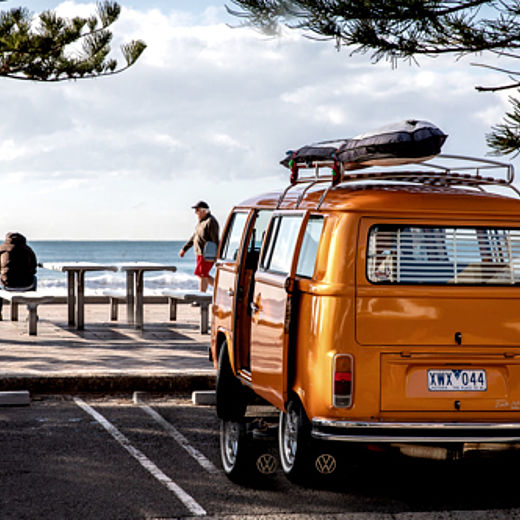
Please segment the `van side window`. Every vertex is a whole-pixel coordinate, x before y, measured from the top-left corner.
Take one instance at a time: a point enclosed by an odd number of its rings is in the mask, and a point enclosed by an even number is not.
[[[480,228],[456,228],[380,225],[370,228],[368,242],[367,273],[369,281],[375,283],[409,284],[515,285],[520,283],[520,229]]]
[[[269,271],[284,274],[288,274],[291,269],[292,261],[296,242],[303,217],[299,215],[291,215],[287,216],[278,216],[273,219],[269,232],[268,242],[264,254],[262,261],[262,268]]]
[[[249,214],[242,212],[236,212],[233,216],[226,233],[226,237],[220,254],[221,259],[229,261],[236,261],[240,248],[243,231]]]
[[[305,231],[298,261],[296,272],[297,275],[308,278],[312,278],[314,270],[319,242],[323,226],[323,217],[319,216],[311,216],[308,221]]]
[[[248,249],[246,263],[246,267],[256,270],[258,263],[259,256],[262,245],[272,213],[272,210],[261,210],[257,213],[252,232]]]

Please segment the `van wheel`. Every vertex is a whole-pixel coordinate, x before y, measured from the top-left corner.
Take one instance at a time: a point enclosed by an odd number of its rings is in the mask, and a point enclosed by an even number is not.
[[[297,482],[306,481],[312,471],[313,454],[310,430],[310,424],[301,405],[295,401],[290,401],[287,407],[287,412],[280,412],[279,429],[279,451],[281,466],[286,476],[291,480]]]
[[[241,422],[222,420],[220,426],[220,453],[222,466],[226,475],[233,481],[237,483],[243,483],[251,472],[247,470],[250,459],[249,448],[249,443],[246,434],[246,425]]]
[[[224,340],[220,349],[216,383],[216,412],[218,417],[223,420],[228,421],[239,420],[244,416],[248,401],[248,389],[236,378],[231,367],[226,343]]]
[[[265,441],[255,440],[248,427],[248,423],[241,421],[220,421],[220,453],[222,466],[227,477],[237,484],[257,486],[266,484],[275,472],[278,466],[276,457],[266,446]]]

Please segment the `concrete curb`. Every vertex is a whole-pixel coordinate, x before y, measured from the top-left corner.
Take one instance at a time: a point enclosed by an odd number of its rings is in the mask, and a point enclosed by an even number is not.
[[[0,406],[24,406],[30,404],[30,393],[24,389],[19,391],[10,391],[0,392]]]
[[[161,392],[179,394],[189,394],[197,390],[213,390],[215,386],[215,375],[211,374],[198,373],[180,374],[154,375],[144,375],[112,374],[102,375],[84,374],[63,376],[59,375],[39,376],[8,376],[0,377],[0,391],[9,391],[26,390],[32,393],[40,394],[59,393],[72,393],[76,392],[89,393],[104,392],[108,393],[115,392],[132,392],[136,391]]]

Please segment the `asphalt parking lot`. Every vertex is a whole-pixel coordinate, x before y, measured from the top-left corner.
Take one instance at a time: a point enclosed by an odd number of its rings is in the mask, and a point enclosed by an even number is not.
[[[375,455],[364,460],[354,462],[339,476],[323,485],[310,488],[292,484],[279,472],[253,487],[233,484],[221,472],[219,459],[218,422],[211,406],[193,406],[190,399],[157,395],[135,404],[131,396],[60,395],[56,396],[34,396],[30,406],[0,408],[0,515],[2,519],[68,519],[72,518],[93,519],[187,518],[202,516],[231,519],[235,517],[304,518],[400,519],[419,518],[520,518],[520,496],[518,492],[516,474],[519,458],[511,455],[461,463],[429,462],[406,458],[391,458]]]

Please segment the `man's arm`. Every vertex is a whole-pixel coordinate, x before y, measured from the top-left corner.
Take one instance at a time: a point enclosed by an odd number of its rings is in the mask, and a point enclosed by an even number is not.
[[[183,246],[179,252],[179,257],[183,258],[185,254],[193,245],[195,236],[195,232],[190,238]]]

